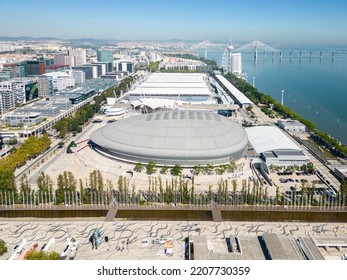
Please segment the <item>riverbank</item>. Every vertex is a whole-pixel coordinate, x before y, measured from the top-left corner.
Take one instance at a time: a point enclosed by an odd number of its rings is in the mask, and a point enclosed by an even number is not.
[[[237,77],[230,73],[226,73],[225,77],[250,99],[257,105],[260,104],[264,104],[269,108],[268,111],[273,111],[278,113],[284,118],[289,118],[300,121],[301,123],[305,124],[310,134],[310,138],[320,145],[327,149],[334,155],[338,157],[346,159],[347,157],[347,147],[337,140],[333,138],[329,135],[323,132],[319,131],[316,127],[311,121],[304,118],[289,108],[282,105],[269,95],[259,92],[257,88],[254,87],[244,80]]]
[[[279,102],[281,101],[281,91],[284,90],[284,105],[290,108],[304,118],[312,121],[320,131],[324,132],[344,143],[347,144],[347,116],[345,113],[345,105],[347,101],[347,85],[345,82],[347,79],[347,73],[346,69],[347,61],[347,48],[343,47],[337,48],[333,46],[327,47],[312,46],[309,50],[297,47],[281,49],[282,53],[282,59],[278,52],[277,54],[259,52],[257,61],[254,58],[254,53],[250,52],[242,52],[242,69],[247,75],[247,80],[250,84],[254,84],[259,91],[267,94]],[[223,50],[219,49],[209,49],[207,53],[207,58],[216,60],[218,65],[222,65]],[[200,56],[204,56],[205,51],[199,51]],[[320,51],[324,52],[320,58]],[[302,57],[300,57],[300,51],[302,51]],[[336,54],[332,59],[332,53]],[[312,57],[309,56],[312,50]]]

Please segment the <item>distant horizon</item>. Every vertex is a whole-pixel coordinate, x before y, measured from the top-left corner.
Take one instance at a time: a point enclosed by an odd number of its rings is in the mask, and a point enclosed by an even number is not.
[[[227,42],[231,39],[236,42],[250,42],[257,39],[268,44],[274,42],[278,45],[298,44],[313,45],[347,45],[347,39],[345,35],[347,2],[338,0],[317,0],[312,3],[299,0],[284,1],[268,0],[260,1],[250,0],[246,1],[222,0],[211,2],[196,0],[185,1],[181,0],[163,2],[159,0],[107,1],[97,2],[90,0],[60,0],[58,6],[55,2],[40,0],[3,0],[1,4],[2,22],[6,23],[6,27],[2,31],[3,36],[17,37],[21,36],[44,37],[53,37],[65,40],[73,38],[89,38],[126,41],[130,40],[143,41],[149,41],[170,40],[170,38],[180,38],[179,40],[209,41]]]
[[[41,36],[37,37],[28,35],[18,36],[6,36],[0,35],[0,41],[32,40],[36,41],[45,40],[49,41],[54,40],[69,41],[73,40],[80,41],[78,40],[87,42],[88,40],[99,41],[104,41],[109,43],[113,41],[116,42],[169,42],[177,41],[178,42],[185,42],[197,44],[206,41],[213,43],[220,44],[225,44],[225,45],[229,44],[229,41],[215,40],[207,40],[209,39],[201,40],[194,40],[173,38],[171,39],[159,39],[153,40],[147,39],[114,39],[92,38],[93,37],[87,38],[83,37],[79,38],[63,38],[47,36]],[[317,43],[293,43],[279,44],[275,42],[266,42],[259,40],[264,43],[273,47],[285,47],[283,48],[290,47],[294,48],[305,47],[326,47],[333,48],[331,47],[342,48],[347,48],[347,43],[339,44]],[[249,41],[238,41],[232,42],[233,46],[242,45],[258,40],[256,39]]]

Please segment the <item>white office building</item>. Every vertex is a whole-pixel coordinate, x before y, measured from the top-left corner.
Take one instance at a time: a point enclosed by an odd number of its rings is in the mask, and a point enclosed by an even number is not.
[[[76,86],[77,84],[81,84],[85,82],[86,78],[85,77],[85,73],[83,71],[77,70],[72,70],[70,73],[70,75],[75,81]]]
[[[15,95],[13,91],[0,91],[0,115],[4,114],[5,112],[10,111],[15,109],[16,100]]]
[[[35,92],[37,88],[37,82],[35,79],[29,78],[17,78],[9,80],[0,82],[0,91],[12,91],[15,97],[15,102],[19,104],[25,104],[26,102],[31,100],[37,97],[38,96],[34,96]]]
[[[69,56],[74,56],[75,58],[75,62],[74,66],[79,66],[85,64],[86,64],[86,50],[84,49],[70,49],[69,52]]]
[[[58,55],[54,56],[54,63],[57,65],[62,65],[75,66],[75,56],[63,55]]]
[[[118,72],[119,71],[126,71],[130,74],[134,72],[134,63],[130,61],[119,60],[115,60],[114,62],[113,60],[114,65]]]
[[[7,114],[3,118],[4,122],[9,126],[13,127],[22,126],[33,126],[41,122],[42,120],[41,113],[34,112],[24,113],[15,112]]]
[[[305,132],[306,130],[306,126],[300,122],[296,120],[291,120],[285,121],[279,120],[278,123],[277,123],[280,128],[286,131],[293,133],[301,132]]]
[[[233,53],[231,56],[231,61],[232,73],[237,75],[238,74],[242,74],[242,57],[241,53]]]
[[[43,75],[52,77],[53,81],[53,86],[54,90],[56,90],[60,91],[67,88],[71,88],[75,86],[75,81],[68,73],[64,72],[53,72],[49,73]]]
[[[53,78],[52,76],[42,75],[38,77],[37,82],[38,92],[39,96],[41,96],[45,97],[53,94],[54,90],[53,82]]]

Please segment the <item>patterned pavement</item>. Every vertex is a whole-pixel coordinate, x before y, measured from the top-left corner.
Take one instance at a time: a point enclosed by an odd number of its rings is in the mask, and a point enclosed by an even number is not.
[[[49,251],[55,251],[61,254],[67,246],[67,238],[73,238],[80,244],[75,259],[83,260],[134,259],[140,260],[145,259],[184,259],[185,244],[184,239],[190,234],[210,236],[215,248],[224,246],[224,240],[231,235],[246,236],[254,236],[266,233],[274,233],[280,236],[294,237],[305,236],[310,236],[314,239],[335,239],[347,238],[347,224],[317,223],[277,223],[245,222],[224,222],[220,223],[208,222],[193,222],[137,221],[116,221],[112,222],[90,221],[56,221],[48,222],[28,221],[24,222],[4,220],[0,222],[0,236],[6,243],[8,250],[0,259],[9,259],[14,252],[14,246],[20,243],[23,237],[27,239],[24,252],[14,259],[23,259],[24,254],[37,242],[39,249],[53,237],[56,241],[50,246]],[[173,239],[173,257],[164,256],[164,244],[151,244],[156,239],[164,236]],[[89,238],[95,228],[102,232],[102,242],[97,250],[92,248]],[[105,242],[104,236],[108,236],[109,241]]]

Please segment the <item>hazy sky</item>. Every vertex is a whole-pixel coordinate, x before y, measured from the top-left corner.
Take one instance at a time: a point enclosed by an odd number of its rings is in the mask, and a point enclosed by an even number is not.
[[[240,0],[236,1],[232,0],[139,0],[82,0],[0,0],[0,36],[30,36],[37,37],[46,36],[66,39],[73,38],[87,38],[131,40],[191,39],[195,40],[228,41],[231,36],[234,41],[246,41],[259,40],[267,43],[284,44],[347,44],[347,1],[343,0],[306,0]]]

